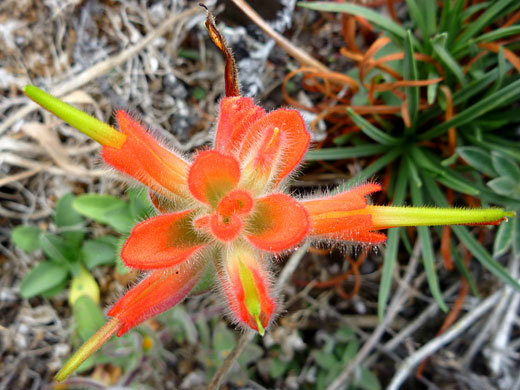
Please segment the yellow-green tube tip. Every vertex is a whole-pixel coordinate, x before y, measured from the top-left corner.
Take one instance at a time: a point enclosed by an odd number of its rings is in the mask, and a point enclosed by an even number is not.
[[[47,110],[51,112],[66,122],[102,145],[120,149],[126,138],[126,136],[109,125],[58,99],[47,93],[35,86],[31,85],[26,85],[23,91],[26,96]]]
[[[258,315],[255,315],[256,324],[257,324],[258,333],[262,336],[264,336],[265,332],[265,330],[260,320]]]
[[[115,334],[120,330],[123,324],[117,318],[113,318],[108,322],[80,347],[58,372],[55,377],[56,381],[60,382],[66,379],[89,357],[94,353]]]

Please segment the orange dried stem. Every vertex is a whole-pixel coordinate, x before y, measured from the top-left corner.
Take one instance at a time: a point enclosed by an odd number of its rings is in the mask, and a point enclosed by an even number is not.
[[[225,92],[226,96],[240,96],[237,66],[234,56],[225,39],[217,28],[214,17],[207,7],[203,4],[199,3],[200,6],[206,9],[207,15],[205,25],[211,38],[215,44],[222,52],[226,56],[225,75]]]

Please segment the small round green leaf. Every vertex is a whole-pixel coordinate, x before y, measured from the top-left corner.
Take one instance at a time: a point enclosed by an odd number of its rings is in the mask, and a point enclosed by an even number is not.
[[[514,228],[514,224],[512,220],[510,220],[501,223],[497,231],[497,234],[494,242],[493,251],[493,256],[495,257],[500,255],[504,253],[508,250],[512,243]]]
[[[74,194],[68,193],[60,198],[55,211],[55,221],[57,226],[63,230],[61,234],[72,247],[78,247],[81,243],[84,237],[83,224],[85,219],[73,208]]]
[[[31,270],[29,272],[23,279],[20,286],[20,293],[23,298],[30,298],[54,288],[64,282],[68,275],[68,270],[66,266],[47,261],[43,261]]]
[[[73,208],[82,215],[102,223],[108,223],[107,213],[119,208],[125,207],[126,203],[122,200],[114,196],[109,195],[87,194],[76,197],[73,202]]]
[[[65,264],[75,261],[75,254],[72,252],[65,239],[59,236],[52,234],[48,233],[42,235],[40,239],[42,249],[48,258],[56,263]]]
[[[31,252],[41,247],[40,240],[41,231],[38,227],[32,226],[17,226],[12,230],[11,234],[11,238],[14,244],[22,250],[27,252]]]
[[[487,182],[487,186],[489,186],[492,190],[501,195],[508,196],[512,195],[517,190],[518,182],[513,181],[510,177],[499,177]]]
[[[96,239],[94,240],[89,240],[85,241],[81,249],[82,254],[84,263],[87,268],[90,269],[100,265],[110,264],[114,264],[116,260],[117,256],[117,244],[112,244],[104,240],[100,239]]]
[[[456,149],[457,152],[464,161],[477,170],[490,176],[495,177],[496,173],[493,169],[492,159],[490,153],[482,148],[471,146],[465,147],[460,147]]]
[[[516,182],[520,182],[520,168],[516,162],[510,158],[505,156],[499,152],[493,151],[491,155],[492,155],[492,161],[494,169],[499,173],[499,175],[507,177],[511,179]]]

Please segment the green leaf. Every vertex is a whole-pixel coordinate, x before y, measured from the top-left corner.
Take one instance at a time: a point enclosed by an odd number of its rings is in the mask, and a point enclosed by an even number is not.
[[[363,390],[381,390],[381,385],[379,381],[377,376],[371,371],[365,368],[361,367],[361,375],[359,379],[355,383],[356,387]]]
[[[153,208],[150,200],[148,196],[148,192],[142,189],[130,188],[127,191],[129,198],[131,214],[134,220],[141,220],[149,217],[150,212]]]
[[[59,284],[45,291],[40,294],[43,298],[51,298],[66,289],[68,282],[68,278],[66,278]]]
[[[61,284],[65,280],[67,279],[68,274],[68,270],[66,266],[47,261],[43,261],[30,270],[28,274],[23,279],[20,285],[20,293],[23,298],[30,298],[49,290]]]
[[[516,257],[520,255],[520,213],[518,210],[516,216],[516,217],[512,219],[512,223],[514,224],[513,243],[513,251]]]
[[[328,160],[339,160],[343,159],[370,156],[383,153],[387,151],[388,147],[384,145],[370,144],[360,145],[352,147],[330,148],[326,148],[308,151],[305,156],[305,161]]]
[[[505,27],[493,30],[487,33],[481,35],[474,39],[473,42],[490,42],[510,36],[520,34],[520,26],[516,25],[515,26]]]
[[[117,246],[107,242],[102,239],[86,240],[81,249],[83,259],[85,266],[89,269],[93,268],[100,265],[115,264],[117,257]]]
[[[511,246],[513,240],[514,228],[514,223],[510,218],[509,220],[501,223],[497,231],[493,247],[493,257],[497,257],[505,253]]]
[[[476,240],[466,227],[462,226],[452,226],[452,229],[460,240],[482,265],[501,280],[520,291],[520,285],[508,272],[508,271],[495,261],[482,245]],[[441,207],[450,207],[444,195],[435,184],[434,181],[426,176],[423,176],[424,182],[432,198],[436,200]]]
[[[438,181],[447,186],[457,191],[475,196],[480,194],[480,190],[465,178],[455,172],[451,169],[445,168],[436,160],[436,156],[432,156],[430,152],[417,147],[412,147],[410,150],[410,154],[414,162],[425,171],[428,171],[433,174]]]
[[[444,301],[440,287],[435,266],[435,258],[433,250],[431,236],[429,228],[425,226],[417,226],[418,235],[421,243],[421,251],[428,283],[432,295],[439,306],[444,312],[448,312],[448,307]],[[412,182],[410,186],[412,201],[415,206],[423,206],[424,204],[423,196],[420,188]]]
[[[460,226],[452,226],[455,233],[461,241],[470,251],[481,264],[501,280],[513,287],[520,292],[520,285],[509,273],[509,272],[493,259],[486,250],[475,238],[468,230],[466,227]]]
[[[59,229],[63,230],[61,234],[72,247],[79,247],[84,237],[83,225],[84,221],[83,217],[72,207],[73,202],[75,198],[73,194],[69,193],[60,198],[55,211],[55,222],[57,227],[62,228],[75,228],[73,229]]]
[[[406,3],[410,17],[410,18],[419,29],[423,37],[427,37],[428,33],[424,16],[418,6],[417,2],[414,0],[406,0]]]
[[[289,367],[290,363],[292,362],[288,362],[280,360],[276,358],[273,358],[270,362],[269,366],[270,368],[269,373],[270,371],[270,377],[273,379],[277,379],[283,376]]]
[[[463,49],[470,40],[487,26],[496,20],[496,19],[501,13],[501,11],[512,4],[518,0],[499,0],[492,2],[491,6],[487,8],[485,12],[480,15],[477,19],[466,25],[466,29],[457,38],[456,43],[453,49],[455,53]],[[520,3],[517,4],[520,6]]]
[[[383,266],[378,295],[378,313],[379,321],[383,320],[391,288],[393,275],[399,244],[399,236],[400,228],[394,228],[389,230],[384,254]],[[408,175],[404,161],[400,165],[399,173],[393,195],[392,204],[398,206],[403,204],[405,199],[408,179]]]
[[[492,165],[497,173],[502,176],[507,177],[511,179],[517,183],[520,182],[520,169],[517,163],[513,160],[503,154],[496,151],[492,151],[491,155],[492,161]]]
[[[82,215],[99,222],[107,224],[109,223],[107,213],[125,207],[126,203],[117,197],[109,195],[86,194],[77,197],[73,202],[73,206],[76,211]]]
[[[340,188],[347,188],[353,184],[361,182],[371,177],[389,164],[394,160],[403,152],[402,148],[395,147],[382,156],[380,157],[365,168],[354,177],[347,181],[344,185],[340,186]]]
[[[86,194],[76,198],[73,203],[73,207],[81,214],[102,223],[104,223],[112,227],[116,230],[123,233],[129,232],[135,223],[134,219],[132,217],[129,205],[125,202],[113,196],[108,195]]]
[[[516,190],[517,191],[519,187],[519,183],[508,177],[499,177],[487,182],[487,186],[489,186],[492,190],[501,195],[508,196],[514,195]]]
[[[114,228],[118,232],[125,234],[130,232],[137,221],[133,218],[132,213],[128,204],[124,204],[126,206],[111,210],[107,214],[107,224]]]
[[[452,56],[448,50],[444,46],[432,40],[433,44],[433,50],[436,55],[445,67],[448,70],[456,77],[460,84],[464,86],[466,84],[466,80],[462,69],[458,63]]]
[[[261,347],[254,343],[249,343],[246,347],[244,351],[237,360],[238,363],[243,370],[245,370],[249,364],[259,361],[262,356],[264,355],[264,351]]]
[[[99,329],[103,326],[105,321],[103,313],[96,303],[87,295],[83,295],[75,301],[73,308],[76,330],[83,343],[90,338]]]
[[[41,231],[38,227],[32,226],[25,226],[19,225],[12,230],[11,234],[11,238],[14,244],[21,249],[26,252],[31,252],[40,248],[41,247],[40,240]]]
[[[385,17],[380,13],[365,7],[347,3],[323,2],[311,2],[305,3],[299,2],[298,6],[324,12],[341,12],[363,17],[381,29],[404,39],[406,35],[406,30],[401,26],[390,19]],[[419,46],[418,40],[414,39],[414,45]]]
[[[458,147],[456,150],[460,157],[467,163],[474,168],[487,175],[492,177],[496,176],[496,172],[493,170],[493,166],[491,157],[490,153],[482,148],[474,146],[467,146],[463,147]]]
[[[509,84],[492,94],[487,96],[476,103],[457,114],[453,118],[438,125],[427,131],[419,136],[418,139],[422,141],[437,137],[446,132],[452,127],[459,127],[476,119],[493,110],[506,104],[520,95],[520,79]]]
[[[77,254],[72,252],[65,239],[59,236],[50,233],[46,233],[41,236],[40,240],[42,249],[48,258],[59,264],[67,265],[71,262],[77,260]]]
[[[404,44],[404,60],[403,62],[404,66],[403,75],[405,80],[414,81],[418,80],[418,76],[417,67],[414,56],[414,52],[412,42],[412,36],[410,31],[408,29]],[[405,87],[405,92],[407,101],[407,105],[411,123],[411,127],[415,127],[419,106],[419,87],[409,87]],[[409,4],[410,0],[407,1]]]
[[[387,134],[373,125],[365,119],[350,108],[347,108],[347,112],[350,117],[353,121],[361,130],[365,134],[377,142],[383,145],[394,145],[399,143],[401,141],[399,139]]]
[[[434,103],[437,97],[438,90],[439,86],[439,83],[435,83],[427,86],[427,101],[430,105]],[[428,72],[428,79],[432,79],[439,78],[439,75],[440,76],[436,70],[432,65]]]
[[[220,358],[225,358],[235,345],[235,335],[223,322],[219,322],[216,326],[214,330],[213,337],[213,347],[217,353]]]
[[[474,279],[471,274],[468,268],[465,264],[462,258],[461,253],[456,247],[455,245],[451,244],[451,253],[453,257],[455,265],[461,274],[466,280],[468,283],[471,294],[476,297],[480,296],[477,286]]]

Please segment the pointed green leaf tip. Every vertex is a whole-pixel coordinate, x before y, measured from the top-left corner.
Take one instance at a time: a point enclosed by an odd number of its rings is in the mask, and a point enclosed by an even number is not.
[[[32,85],[27,85],[24,89],[25,95],[41,106],[54,114],[66,122],[102,145],[120,149],[126,138],[126,136],[109,125],[58,99],[38,88]]]

